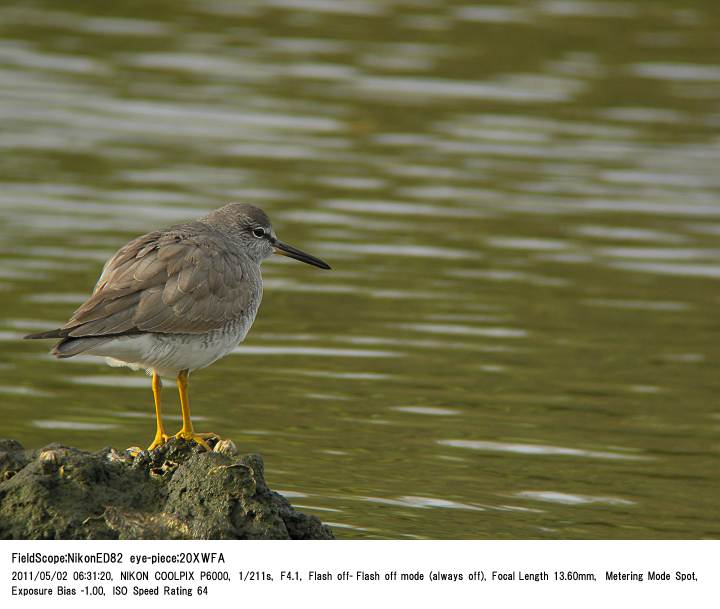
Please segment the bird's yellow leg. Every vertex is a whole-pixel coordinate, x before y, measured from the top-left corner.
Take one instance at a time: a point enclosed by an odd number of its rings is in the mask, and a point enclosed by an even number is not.
[[[215,433],[205,433],[199,434],[194,432],[193,426],[190,418],[189,401],[187,392],[189,372],[187,369],[180,372],[177,377],[177,383],[180,397],[182,418],[182,428],[175,436],[176,438],[183,439],[187,441],[193,440],[208,451],[212,450],[205,441],[205,438],[218,437]]]
[[[161,395],[162,383],[156,371],[153,371],[152,384],[152,388],[155,406],[156,418],[156,432],[154,440],[148,448],[148,450],[153,450],[170,439],[170,437],[165,432],[161,418]]]

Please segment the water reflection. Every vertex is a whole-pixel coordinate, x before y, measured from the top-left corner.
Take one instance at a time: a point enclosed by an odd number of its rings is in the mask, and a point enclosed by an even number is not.
[[[391,409],[400,412],[407,412],[416,414],[436,416],[449,416],[461,414],[461,411],[445,408],[418,406],[398,406]]]
[[[34,427],[42,429],[55,430],[93,431],[103,431],[110,430],[117,427],[117,425],[113,424],[73,421],[49,420],[44,419],[42,420],[33,420],[31,423]]]
[[[437,442],[442,445],[484,451],[503,452],[532,455],[541,455],[560,456],[581,457],[597,459],[646,460],[651,459],[646,456],[628,453],[622,453],[606,451],[585,450],[574,448],[533,444],[505,443],[490,441],[450,440],[441,440]]]
[[[580,495],[549,491],[523,491],[515,494],[516,497],[544,502],[555,503],[566,505],[579,505],[602,504],[614,506],[626,506],[633,505],[634,501],[613,497],[607,497]]]

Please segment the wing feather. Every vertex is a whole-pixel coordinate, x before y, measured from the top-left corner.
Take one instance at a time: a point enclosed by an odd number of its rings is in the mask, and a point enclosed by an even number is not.
[[[128,243],[107,263],[90,298],[75,312],[63,329],[72,337],[99,336],[144,332],[201,334],[219,328],[236,320],[250,307],[259,305],[261,288],[259,274],[255,265],[240,252],[232,249],[220,236],[206,228],[201,232],[190,226],[174,230],[149,233]]]

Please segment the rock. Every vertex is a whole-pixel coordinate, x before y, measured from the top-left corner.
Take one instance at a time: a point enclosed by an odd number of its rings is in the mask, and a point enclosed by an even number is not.
[[[0,440],[0,538],[7,539],[333,539],[332,531],[316,517],[296,512],[287,500],[266,486],[262,457],[258,455],[239,455],[232,442],[218,443],[214,452],[205,452],[198,446],[174,439],[152,452],[120,453],[110,447],[94,453],[54,443],[39,450],[25,450],[16,440]]]

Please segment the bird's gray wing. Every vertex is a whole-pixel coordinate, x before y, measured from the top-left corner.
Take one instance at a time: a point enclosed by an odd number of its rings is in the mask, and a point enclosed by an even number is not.
[[[222,246],[220,237],[206,232],[200,236],[192,231],[175,230],[162,232],[157,231],[137,238],[119,250],[105,266],[92,295],[74,314],[63,328],[66,336],[75,337],[117,335],[144,332],[198,334],[222,327],[242,315],[257,297],[251,276],[253,271],[241,255]]]

